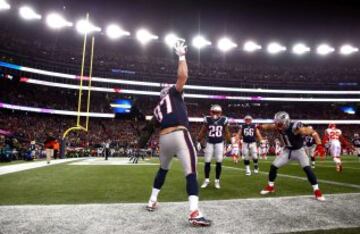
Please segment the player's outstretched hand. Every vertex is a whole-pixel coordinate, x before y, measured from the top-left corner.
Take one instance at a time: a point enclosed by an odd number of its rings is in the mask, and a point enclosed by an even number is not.
[[[177,41],[175,44],[174,49],[176,54],[180,57],[185,56],[187,48],[187,46],[186,46],[184,41]]]

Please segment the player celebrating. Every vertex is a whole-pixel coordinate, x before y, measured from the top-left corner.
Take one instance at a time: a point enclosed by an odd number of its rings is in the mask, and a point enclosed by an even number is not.
[[[257,174],[258,172],[258,156],[256,138],[260,141],[262,141],[263,140],[261,135],[256,125],[252,123],[252,118],[250,115],[246,115],[244,119],[244,123],[241,127],[239,131],[239,137],[240,135],[243,141],[242,148],[242,153],[244,158],[244,162],[246,173],[246,175],[250,176],[251,175],[250,164],[250,157],[253,161],[254,165],[254,173]]]
[[[329,146],[330,155],[332,156],[334,161],[336,165],[336,171],[340,173],[343,169],[341,160],[340,155],[341,157],[341,145],[340,140],[342,140],[342,131],[339,129],[335,127],[337,126],[333,123],[330,123],[328,127],[325,131],[324,140],[323,138],[324,144],[325,144]]]
[[[360,159],[360,138],[358,133],[356,133],[355,132],[354,137],[352,141],[353,146],[357,154],[359,161]]]
[[[305,135],[304,145],[305,143],[305,151],[308,157],[311,158],[311,162],[312,168],[315,168],[315,154],[316,144],[315,140],[311,135],[307,135],[306,137]],[[309,126],[307,127],[311,128],[313,127]]]
[[[214,157],[216,161],[216,165],[215,188],[220,189],[220,179],[222,168],[222,164],[224,153],[224,133],[228,142],[230,139],[230,132],[228,126],[228,118],[222,115],[222,109],[220,105],[213,105],[210,109],[211,116],[206,116],[204,119],[204,124],[201,129],[197,138],[197,148],[200,152],[201,148],[201,143],[207,132],[205,154],[204,160],[205,164],[204,168],[205,178],[204,182],[200,188],[206,188],[210,183],[209,175],[210,177],[211,159]]]
[[[155,130],[155,126],[160,125],[160,137],[159,141],[160,149],[160,167],[154,180],[152,191],[146,210],[153,211],[158,207],[158,195],[164,183],[168,171],[170,167],[170,163],[174,155],[177,156],[183,167],[186,179],[186,186],[190,207],[190,214],[188,220],[193,226],[211,226],[211,221],[205,218],[200,211],[198,205],[199,198],[198,195],[198,185],[196,167],[197,169],[197,155],[188,129],[189,125],[188,121],[187,110],[183,96],[183,92],[184,86],[188,78],[188,69],[185,57],[186,47],[183,42],[178,42],[175,46],[176,53],[179,57],[177,76],[177,80],[176,84],[163,89],[160,93],[160,101],[154,110],[154,116],[150,122],[142,129],[138,145],[139,148],[143,148]]]
[[[313,129],[308,127],[304,127],[301,122],[291,122],[289,115],[285,112],[279,112],[275,114],[274,120],[274,124],[264,124],[259,126],[259,129],[278,132],[285,146],[284,150],[280,154],[273,162],[270,168],[268,185],[259,193],[263,195],[275,192],[275,188],[274,185],[277,174],[277,170],[288,163],[291,160],[295,160],[300,164],[307,176],[307,177],[313,188],[314,194],[316,199],[320,201],[326,200],[320,191],[317,181],[317,179],[310,166],[309,159],[305,154],[304,145],[304,136],[310,135],[314,138],[317,145],[317,151],[324,151],[321,140],[317,132]]]

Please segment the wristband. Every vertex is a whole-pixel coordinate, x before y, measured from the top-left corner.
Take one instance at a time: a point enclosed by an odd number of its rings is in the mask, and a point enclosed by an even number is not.
[[[181,55],[180,57],[179,55],[179,61],[185,61],[185,55]]]

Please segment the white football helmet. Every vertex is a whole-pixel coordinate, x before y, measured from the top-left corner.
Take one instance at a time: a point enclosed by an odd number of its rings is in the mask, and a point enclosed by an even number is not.
[[[222,112],[222,109],[220,105],[214,104],[216,105],[212,105],[210,109],[211,116],[216,119],[217,119],[221,116]]]
[[[287,128],[289,127],[291,122],[290,117],[288,113],[283,111],[279,111],[281,112],[277,112],[274,117],[274,122],[277,128],[282,130]]]

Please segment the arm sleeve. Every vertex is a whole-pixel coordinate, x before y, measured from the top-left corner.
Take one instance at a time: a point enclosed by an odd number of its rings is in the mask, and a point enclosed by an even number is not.
[[[303,124],[299,121],[298,121],[294,123],[292,128],[292,132],[296,135],[298,134],[298,130],[302,127],[303,127]]]

